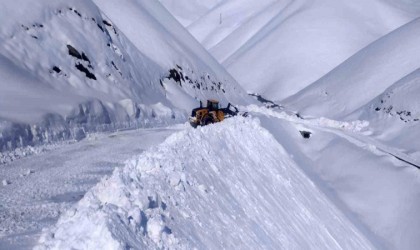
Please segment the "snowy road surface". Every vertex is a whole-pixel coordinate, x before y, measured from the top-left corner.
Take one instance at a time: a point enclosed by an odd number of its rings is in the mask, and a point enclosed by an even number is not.
[[[6,186],[0,186],[0,249],[17,249],[22,248],[26,249],[32,247],[37,241],[42,228],[54,224],[61,213],[83,197],[83,195],[103,177],[111,174],[114,168],[123,165],[124,161],[135,155],[139,154],[153,145],[160,143],[169,135],[178,130],[176,127],[164,129],[146,129],[108,134],[95,135],[90,138],[77,143],[66,145],[51,151],[21,159],[6,165],[0,165],[0,180],[7,180],[11,184]]]
[[[342,122],[323,118],[301,119],[289,113],[267,109],[251,105],[242,109],[250,111],[251,117],[228,119],[224,122],[196,129],[183,126],[168,129],[142,130],[103,136],[60,148],[55,151],[19,160],[0,170],[12,184],[2,187],[1,199],[2,227],[6,229],[1,237],[0,248],[28,248],[37,243],[37,249],[136,249],[141,248],[212,249],[227,248],[270,249],[274,248],[297,249],[415,249],[420,243],[416,234],[420,229],[417,212],[420,207],[420,176],[417,169],[387,153],[400,151],[382,144],[367,136],[370,128],[364,121]],[[301,130],[312,132],[311,138],[305,139],[299,134]],[[111,175],[111,171],[117,166],[121,167]],[[104,175],[109,176],[95,185]]]
[[[57,224],[44,232],[38,249],[195,249],[372,249],[373,245],[303,172],[283,148],[267,130],[261,127],[257,119],[237,117],[216,124],[197,129],[189,128],[171,136],[163,143],[145,152],[114,172],[110,178],[104,180],[87,193],[77,205],[62,215]]]

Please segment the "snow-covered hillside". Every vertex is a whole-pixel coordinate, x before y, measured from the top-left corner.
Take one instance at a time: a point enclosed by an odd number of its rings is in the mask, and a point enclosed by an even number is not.
[[[200,0],[159,0],[171,13],[182,25],[187,26],[201,17],[223,0],[204,0],[206,1]]]
[[[390,86],[413,72],[420,67],[418,57],[420,54],[420,18],[400,28],[381,38],[360,51],[349,59],[309,87],[303,90],[296,95],[289,98],[285,103],[292,108],[304,114],[309,114],[315,116],[344,117],[348,115],[369,102],[382,93]],[[401,82],[396,84],[400,86]]]
[[[0,132],[0,150],[12,149],[16,147],[57,140],[73,138],[82,138],[87,131],[106,130],[125,127],[135,127],[150,124],[166,124],[185,120],[186,111],[197,105],[198,100],[213,97],[221,100],[224,104],[230,101],[237,103],[245,98],[235,80],[179,25],[159,2],[127,0],[115,2],[86,0],[28,2],[23,0],[1,1],[0,54],[1,71],[3,78],[1,83]]]
[[[167,249],[217,249],[221,248],[266,249],[278,248],[291,249],[373,249],[372,245],[344,215],[329,200],[300,169],[268,131],[262,128],[257,120],[241,118],[237,118],[203,128],[195,129],[190,128],[172,136],[162,144],[128,162],[124,168],[117,169],[111,177],[104,180],[88,193],[75,207],[64,214],[55,226],[45,231],[37,249],[146,249],[162,248]]]
[[[351,118],[359,118],[369,120],[372,127],[376,128],[371,136],[374,136],[390,145],[400,148],[419,162],[420,162],[420,141],[416,139],[420,134],[420,108],[418,98],[420,94],[420,70],[418,69],[412,73],[398,81],[392,85],[377,97],[367,104],[363,106],[348,117]]]
[[[297,92],[320,78],[359,50],[383,35],[419,16],[419,3],[406,4],[402,1],[368,0],[347,1],[341,0],[300,0],[296,1],[284,0],[279,1],[269,0],[258,1],[246,0],[231,0],[222,2],[188,27],[192,33],[228,70],[246,90],[259,93],[271,99],[280,100]],[[222,18],[220,24],[220,14]]]
[[[388,249],[417,250],[420,245],[420,141],[416,139],[420,136],[420,2],[415,0],[176,0],[4,0],[0,5],[0,249],[250,249]],[[187,116],[198,100],[219,99],[223,107],[231,101],[241,112],[218,123],[196,128],[189,126]]]
[[[315,183],[348,217],[375,245],[377,249],[403,249],[412,250],[417,249],[420,242],[417,233],[420,229],[420,217],[418,213],[420,206],[420,182],[419,173],[420,159],[402,150],[394,143],[382,143],[378,140],[367,135],[380,132],[377,128],[364,121],[341,122],[323,118],[305,119],[283,112],[252,106],[247,109],[252,113],[260,117],[261,125],[270,132],[285,149],[287,153],[297,164]],[[307,131],[312,134],[309,139],[303,139],[299,131]],[[405,136],[399,129],[399,134],[409,138],[409,133]],[[416,137],[419,131],[417,126],[417,132],[410,138]]]
[[[371,135],[384,142],[395,147],[417,159],[420,159],[419,151],[420,143],[412,138],[417,137],[420,126],[419,107],[417,97],[420,93],[418,87],[418,70],[420,66],[418,59],[420,54],[420,35],[419,31],[420,25],[420,19],[416,19],[374,42],[353,56],[312,85],[284,101],[285,106],[303,115],[316,116],[324,116],[337,119],[363,119],[369,121],[373,131]]]

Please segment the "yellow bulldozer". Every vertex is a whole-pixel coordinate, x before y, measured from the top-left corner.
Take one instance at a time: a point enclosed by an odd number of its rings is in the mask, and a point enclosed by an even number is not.
[[[239,113],[238,109],[229,103],[226,108],[219,108],[219,101],[211,99],[207,101],[207,106],[203,107],[201,100],[200,103],[200,107],[193,109],[191,114],[190,121],[191,126],[195,128],[198,126],[203,126],[214,123],[223,121],[227,117],[235,116]]]

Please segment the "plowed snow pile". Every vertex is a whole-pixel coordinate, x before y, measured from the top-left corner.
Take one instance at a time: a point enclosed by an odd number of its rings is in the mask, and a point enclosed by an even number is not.
[[[104,180],[89,192],[85,196],[75,207],[64,214],[55,226],[45,231],[40,241],[39,249],[120,249],[161,248],[236,249],[240,248],[327,249],[368,249],[372,247],[369,241],[364,238],[350,221],[345,217],[305,175],[270,133],[261,127],[257,119],[234,118],[219,124],[197,129],[188,129],[173,135],[158,147],[153,148],[127,163],[125,167],[116,170],[112,176]]]

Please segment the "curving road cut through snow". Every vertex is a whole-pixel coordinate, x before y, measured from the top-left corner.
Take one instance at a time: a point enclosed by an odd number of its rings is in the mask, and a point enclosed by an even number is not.
[[[97,184],[105,175],[111,175],[115,167],[123,166],[125,160],[135,154],[139,154],[153,145],[159,144],[171,134],[180,129],[179,127],[144,129],[108,134],[91,135],[88,139],[75,143],[61,146],[47,152],[43,152],[0,166],[0,181],[7,182],[6,186],[0,186],[0,249],[30,249],[35,245],[41,233],[42,228],[55,224],[60,215],[80,200],[88,190]]]
[[[56,225],[44,231],[37,249],[155,249],[159,248],[192,249],[231,249],[235,248],[262,249],[370,249],[374,247],[353,224],[302,171],[284,149],[268,131],[262,127],[257,119],[237,117],[220,123],[197,129],[190,128],[174,134],[163,143],[134,158],[123,167],[116,169],[110,178],[105,179],[87,193],[77,205],[63,214]]]

